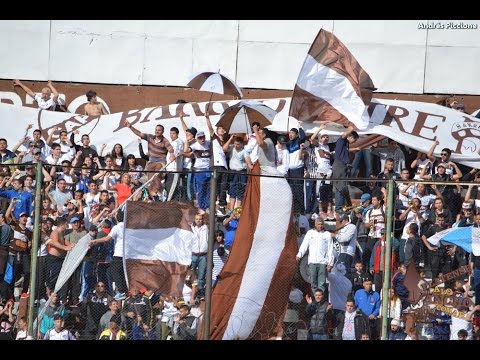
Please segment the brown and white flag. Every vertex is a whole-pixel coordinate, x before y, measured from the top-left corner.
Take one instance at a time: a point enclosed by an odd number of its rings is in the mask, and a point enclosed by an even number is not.
[[[370,77],[363,69],[352,54],[336,36],[325,30],[321,29],[313,43],[305,60],[295,85],[290,108],[289,115],[298,120],[305,121],[314,121],[312,120],[335,122],[347,127],[352,124],[360,130],[366,129],[369,123],[368,106],[372,98],[372,92],[376,89]]]
[[[193,235],[190,225],[194,217],[195,209],[190,205],[177,202],[155,202],[151,203],[128,201],[126,208],[126,218],[124,238],[124,251],[125,268],[130,292],[144,288],[174,296],[181,296],[186,273],[191,262]]]
[[[295,258],[298,248],[292,214],[292,193],[289,185],[285,178],[249,176],[242,211],[234,242],[228,259],[217,279],[219,279],[212,293],[210,332],[210,339],[220,340],[247,339],[266,339],[276,335],[278,324],[282,322],[286,310],[293,277],[297,269]],[[257,163],[251,173],[259,175],[260,169]]]

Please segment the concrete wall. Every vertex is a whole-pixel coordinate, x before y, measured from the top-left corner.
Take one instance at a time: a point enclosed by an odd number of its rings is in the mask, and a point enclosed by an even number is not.
[[[332,31],[349,48],[372,78],[379,92],[409,93],[413,94],[432,93],[480,94],[480,70],[474,61],[480,56],[480,21],[378,20],[294,20],[290,21],[278,20],[144,20],[67,20],[5,20],[0,22],[0,39],[3,45],[0,50],[0,79],[22,79],[42,81],[139,85],[185,86],[190,75],[196,72],[211,70],[221,72],[235,80],[241,87],[250,88],[291,90],[310,46],[320,27]],[[467,26],[475,29],[453,29]]]

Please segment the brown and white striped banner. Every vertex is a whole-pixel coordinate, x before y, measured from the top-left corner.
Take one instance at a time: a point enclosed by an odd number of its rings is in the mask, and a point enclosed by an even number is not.
[[[190,224],[193,220],[195,210],[191,205],[175,202],[155,202],[151,203],[128,201],[126,208],[126,218],[124,240],[124,253],[125,267],[130,292],[144,288],[174,296],[181,296],[186,273],[191,262],[193,235]]]
[[[261,177],[253,175],[249,177],[243,205],[242,214],[229,257],[219,276],[219,280],[212,293],[210,339],[266,339],[276,335],[277,327],[282,320],[287,306],[292,280],[297,268],[295,257],[298,247],[292,217],[292,192],[285,178]],[[257,163],[251,174],[260,174],[260,169]]]
[[[361,130],[368,128],[370,120],[367,109],[372,97],[372,92],[376,89],[370,77],[363,69],[352,54],[336,36],[325,30],[321,29],[314,41],[305,60],[297,80],[292,97],[289,115],[298,120],[316,120],[340,123],[346,127],[352,124],[357,128]]]

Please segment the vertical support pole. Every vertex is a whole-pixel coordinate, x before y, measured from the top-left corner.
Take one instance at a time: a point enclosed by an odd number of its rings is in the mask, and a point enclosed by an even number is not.
[[[211,302],[212,280],[213,258],[213,249],[215,238],[216,205],[217,172],[213,170],[211,175],[210,184],[210,194],[209,217],[209,235],[207,259],[206,281],[205,298],[206,304],[205,308],[204,323],[204,339],[209,340],[210,323],[211,311]]]
[[[36,176],[35,199],[34,219],[33,238],[31,250],[31,265],[29,291],[28,321],[28,335],[33,337],[33,329],[34,309],[36,292],[37,270],[39,241],[40,237],[40,221],[42,200],[41,197],[41,193],[43,181],[42,174],[42,162],[37,162]]]
[[[387,194],[386,221],[384,265],[382,295],[383,293],[382,304],[382,323],[381,340],[387,340],[388,329],[389,297],[389,291],[391,275],[390,269],[391,267],[392,243],[393,217],[394,199],[394,191],[395,183],[393,179],[389,179],[387,186]]]

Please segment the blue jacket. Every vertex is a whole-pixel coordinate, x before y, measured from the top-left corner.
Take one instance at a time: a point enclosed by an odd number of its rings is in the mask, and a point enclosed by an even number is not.
[[[9,201],[13,198],[17,199],[13,213],[17,220],[22,212],[26,212],[28,216],[31,216],[33,209],[33,195],[27,191],[23,191],[20,193],[13,189],[11,190],[0,190],[0,196],[6,197]]]
[[[364,289],[360,289],[356,291],[354,297],[355,303],[360,310],[367,316],[371,315],[378,316],[380,308],[380,294],[375,291],[370,291],[368,294]]]

